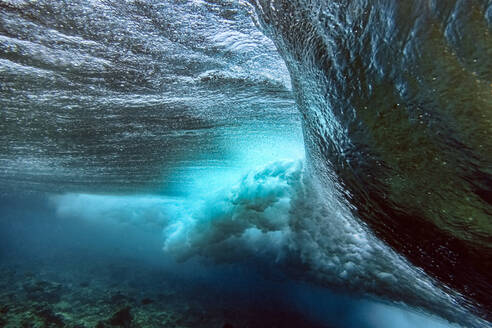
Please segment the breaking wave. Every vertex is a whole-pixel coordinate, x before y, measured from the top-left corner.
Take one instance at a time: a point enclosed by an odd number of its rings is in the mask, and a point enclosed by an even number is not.
[[[327,193],[311,175],[303,160],[285,160],[271,163],[246,173],[235,182],[205,195],[194,195],[183,199],[153,196],[64,195],[52,198],[61,217],[77,216],[101,222],[108,221],[134,225],[139,228],[163,228],[164,251],[180,261],[198,257],[222,263],[253,263],[264,270],[281,267],[292,276],[334,289],[375,296],[382,300],[400,302],[415,309],[438,314],[451,321],[478,327],[484,323],[479,319],[468,315],[462,304],[463,298],[432,279],[421,270],[411,266],[408,262],[377,239],[355,218],[344,204],[337,201],[338,196]]]

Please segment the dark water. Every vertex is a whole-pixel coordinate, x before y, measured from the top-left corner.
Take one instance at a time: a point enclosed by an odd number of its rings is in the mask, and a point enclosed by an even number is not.
[[[492,145],[490,141],[492,102],[492,68],[491,1],[412,1],[402,2],[380,1],[329,2],[325,1],[257,1],[257,13],[266,32],[274,40],[290,71],[296,101],[303,116],[307,148],[317,174],[341,179],[341,192],[348,191],[347,201],[354,206],[354,211],[385,241],[412,262],[471,299],[472,305],[478,302],[490,320],[492,251],[491,189]]]
[[[0,260],[0,326],[62,326],[221,327],[485,327],[491,319],[492,259],[491,175],[492,51],[492,5],[490,1],[260,1],[28,1],[0,0]]]

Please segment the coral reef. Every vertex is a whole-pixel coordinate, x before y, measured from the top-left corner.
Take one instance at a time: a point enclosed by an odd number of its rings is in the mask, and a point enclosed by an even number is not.
[[[62,270],[58,269],[41,268],[35,274],[20,267],[0,267],[0,327],[11,328],[39,328],[70,327],[74,328],[149,327],[213,327],[217,328],[258,327],[316,327],[299,315],[272,308],[265,308],[259,304],[248,304],[229,300],[219,293],[215,293],[205,286],[188,286],[177,282],[175,277],[164,272],[143,267],[109,265],[99,272],[105,273],[112,272],[115,279],[111,280],[104,274],[89,276],[95,268],[69,269]]]

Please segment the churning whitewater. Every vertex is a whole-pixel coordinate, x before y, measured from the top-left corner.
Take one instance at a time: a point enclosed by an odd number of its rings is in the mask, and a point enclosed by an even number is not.
[[[453,1],[201,0],[50,1],[0,0],[0,278],[0,326],[73,327],[338,327],[342,328],[488,327],[491,319],[492,257],[492,146],[490,136],[492,129],[492,2],[487,0]]]
[[[479,326],[486,323],[477,318],[467,319],[467,310],[460,310],[462,298],[459,294],[445,289],[419,269],[413,267],[367,231],[351,214],[344,204],[337,201],[332,189],[323,193],[319,184],[308,173],[303,160],[285,161],[270,163],[246,174],[223,189],[192,195],[182,199],[151,196],[103,196],[84,194],[71,194],[52,198],[59,217],[80,216],[85,219],[99,221],[110,220],[140,227],[158,227],[163,229],[164,251],[182,262],[197,255],[221,263],[256,263],[262,267],[282,267],[291,274],[327,287],[373,295],[386,300],[401,302],[409,306],[440,315],[449,320]],[[209,186],[210,181],[205,180],[200,182]]]

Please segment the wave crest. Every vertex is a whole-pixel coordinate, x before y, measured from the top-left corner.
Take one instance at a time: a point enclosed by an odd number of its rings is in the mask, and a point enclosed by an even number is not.
[[[164,235],[165,241],[164,250],[182,259],[195,255],[200,255],[212,257],[218,260],[227,260],[238,259],[250,256],[275,255],[276,259],[280,260],[289,244],[287,242],[291,234],[291,220],[292,200],[298,196],[303,184],[303,163],[299,161],[283,161],[273,163],[255,171],[250,172],[241,178],[239,182],[229,189],[224,189],[214,193],[205,199],[194,203],[189,212],[165,229]]]

